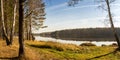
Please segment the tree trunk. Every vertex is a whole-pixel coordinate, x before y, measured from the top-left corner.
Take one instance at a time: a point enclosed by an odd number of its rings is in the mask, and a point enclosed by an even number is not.
[[[23,37],[24,39],[23,35],[24,37],[23,33],[24,35],[23,31],[24,33],[23,28],[24,24],[23,26],[24,22],[23,17],[23,10],[24,12],[23,7],[23,0],[19,0],[19,56],[20,58],[24,56],[24,44],[23,39],[24,41]]]
[[[31,21],[31,15],[29,19],[30,20],[29,25],[29,40],[31,40],[31,31],[32,33],[31,28],[32,30],[31,26],[32,28]]]
[[[17,0],[15,0],[14,13],[14,20],[12,21],[12,25],[10,37],[10,44],[12,45],[13,38],[14,36],[14,32],[15,24],[17,13]]]
[[[0,38],[3,38],[2,33],[3,33],[2,30],[2,26],[0,26]]]
[[[9,30],[8,24],[7,15],[6,14],[8,13],[4,12],[4,20],[5,24],[4,22],[5,25],[6,35],[9,36],[8,30]]]
[[[106,0],[106,2],[108,10],[109,19],[111,24],[111,28],[114,34],[114,36],[116,40],[118,45],[118,49],[120,50],[120,42],[119,37],[116,30],[115,29],[112,17],[111,12],[110,5],[109,4],[109,0]]]
[[[4,18],[4,11],[3,4],[3,0],[1,0],[1,7],[2,19],[1,18],[2,24],[3,34],[5,38],[7,46],[8,45],[10,45],[9,39],[8,39],[5,27]]]
[[[26,32],[27,36],[27,40],[29,40],[29,22],[27,20],[27,24],[26,28],[27,26]]]

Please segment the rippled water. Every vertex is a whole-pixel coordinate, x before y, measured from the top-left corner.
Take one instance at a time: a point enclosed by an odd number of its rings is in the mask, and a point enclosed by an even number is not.
[[[79,45],[83,43],[89,42],[91,41],[76,41],[68,40],[64,40],[52,38],[45,37],[35,36],[35,39],[38,41],[50,41],[62,43],[73,44]],[[96,46],[101,46],[102,44],[109,45],[113,43],[117,43],[114,41],[98,41],[100,42],[96,41],[92,41],[91,43],[98,45]]]

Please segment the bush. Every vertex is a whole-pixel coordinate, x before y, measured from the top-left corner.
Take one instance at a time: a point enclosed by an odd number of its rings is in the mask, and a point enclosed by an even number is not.
[[[111,46],[118,46],[117,43],[112,43],[114,44],[108,45]]]
[[[91,43],[84,43],[80,44],[80,46],[97,46],[95,44]]]

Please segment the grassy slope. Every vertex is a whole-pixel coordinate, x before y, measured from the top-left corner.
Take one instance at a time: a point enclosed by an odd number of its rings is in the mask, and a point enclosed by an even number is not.
[[[43,56],[43,60],[45,59],[46,60],[52,59],[55,60],[120,60],[120,52],[116,51],[113,51],[117,48],[113,46],[99,47],[94,46],[88,47],[78,46],[71,44],[65,44],[50,42],[41,42],[43,41],[39,42],[34,42],[28,41],[30,42],[25,43],[30,46],[37,51],[38,51],[41,56],[42,58]]]
[[[41,42],[43,41],[38,42],[34,41],[35,42],[31,41],[25,41],[25,48],[26,56],[27,60],[51,60],[49,59],[54,60],[120,60],[120,52],[116,51],[118,52],[112,52],[114,51],[116,47],[109,46],[103,47],[98,47],[94,46],[90,47],[77,46],[72,44],[65,44],[50,42]],[[0,60],[4,58],[7,58],[4,60],[8,59],[9,60],[8,58],[17,57],[18,53],[18,43],[16,40],[12,46],[7,46],[5,45],[5,41],[4,41],[0,39]]]

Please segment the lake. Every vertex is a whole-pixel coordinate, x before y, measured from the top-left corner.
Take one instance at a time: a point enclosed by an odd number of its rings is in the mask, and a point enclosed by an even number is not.
[[[35,36],[35,40],[40,41],[50,41],[62,43],[71,44],[79,45],[83,43],[88,43],[88,42],[98,45],[96,46],[101,46],[102,44],[109,45],[114,43],[118,43],[114,41],[77,41],[73,40],[75,41],[71,40],[67,40],[57,39],[49,37],[47,37]]]

